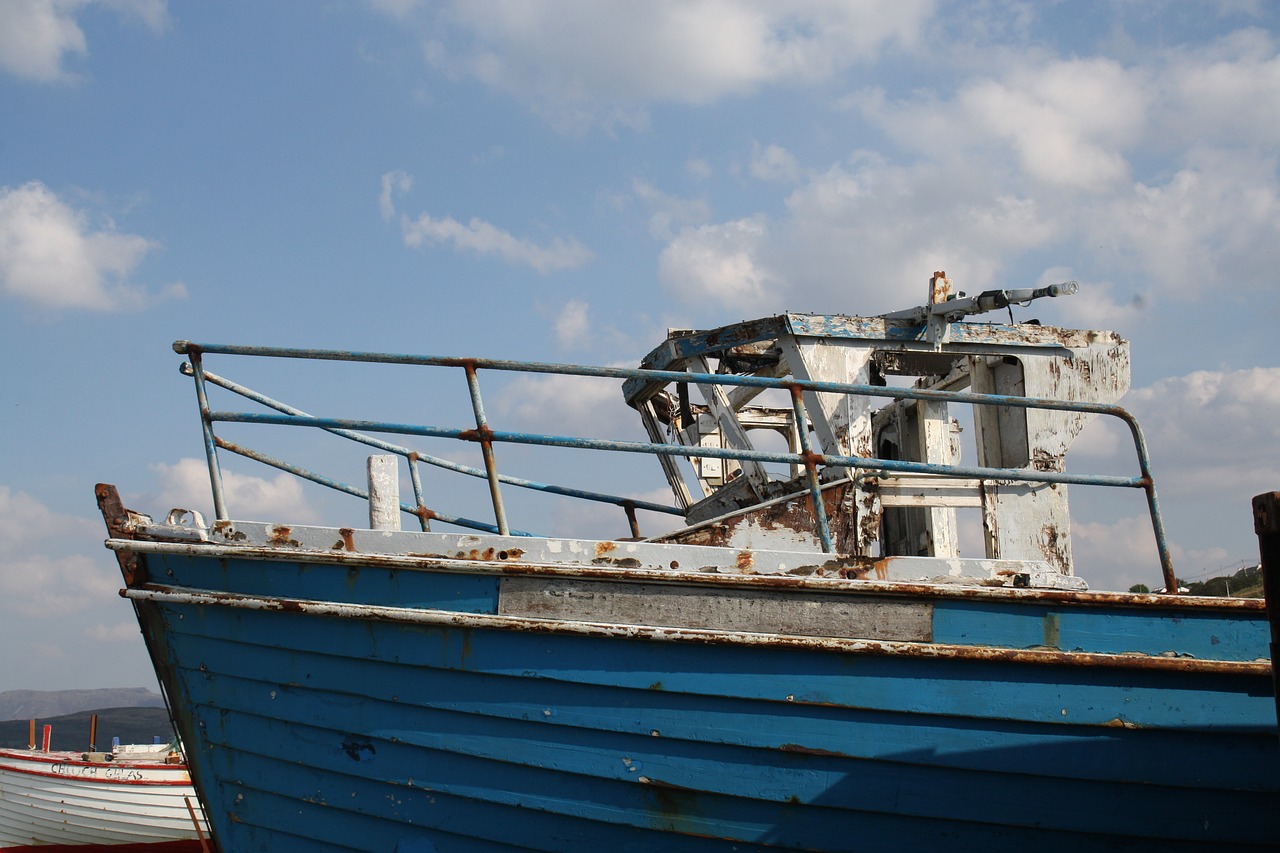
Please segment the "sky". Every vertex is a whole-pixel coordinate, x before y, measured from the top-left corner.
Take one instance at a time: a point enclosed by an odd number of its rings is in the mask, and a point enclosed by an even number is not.
[[[129,507],[161,517],[173,506],[210,510],[195,397],[170,346],[174,340],[633,365],[672,328],[708,328],[786,311],[871,315],[921,304],[934,269],[968,292],[1079,280],[1080,293],[1029,310],[1047,324],[1113,329],[1132,341],[1132,389],[1122,402],[1144,422],[1178,575],[1204,579],[1257,561],[1249,499],[1280,487],[1280,171],[1280,4],[1265,2],[1041,2],[602,0],[344,0],[170,4],[162,0],[9,0],[0,4],[0,615],[0,691],[155,685],[94,501],[94,483],[116,483]],[[265,366],[212,356],[207,366],[316,413],[468,427],[463,378],[400,368],[378,379],[338,365]],[[616,387],[482,374],[491,426],[599,437],[640,437]],[[1161,582],[1142,496],[1071,487],[1076,568],[1097,590]],[[225,461],[232,516],[291,522],[356,523],[362,508],[300,487],[268,468]],[[653,459],[635,469],[500,447],[503,472],[668,501]],[[570,535],[625,536],[615,516],[513,497],[513,526]],[[1133,454],[1114,427],[1098,422],[1078,440],[1069,470],[1133,475]],[[428,482],[429,504],[482,518],[484,489]],[[290,436],[290,450],[323,457],[318,439]]]

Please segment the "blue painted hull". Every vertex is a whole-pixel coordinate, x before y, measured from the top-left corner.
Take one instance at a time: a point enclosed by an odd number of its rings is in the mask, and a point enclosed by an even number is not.
[[[910,600],[930,607],[929,641],[870,643],[695,629],[654,633],[562,619],[544,625],[502,615],[502,594],[511,566],[479,564],[466,572],[423,558],[411,567],[298,557],[246,560],[200,555],[198,546],[187,553],[142,554],[134,602],[221,849],[232,850],[945,850],[1191,850],[1275,847],[1280,840],[1280,761],[1263,610],[1181,602],[1142,608],[1117,596],[1066,593],[1026,596],[915,589]],[[775,584],[769,595],[786,598],[829,588],[799,582]],[[743,593],[728,580],[713,592],[722,599]],[[862,593],[843,590],[831,602],[855,602]],[[870,585],[866,594],[884,597],[890,585]]]

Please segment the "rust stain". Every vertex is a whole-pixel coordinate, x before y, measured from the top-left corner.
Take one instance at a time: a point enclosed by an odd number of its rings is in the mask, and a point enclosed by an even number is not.
[[[354,543],[354,530],[350,528],[339,528],[339,534],[341,538],[339,542],[335,543],[334,549],[341,549],[350,552],[354,552],[357,550]]]
[[[493,442],[494,431],[486,425],[473,430],[468,430],[458,433],[457,438],[460,440],[489,444]]]
[[[248,539],[246,534],[233,528],[230,521],[226,520],[218,520],[214,522],[213,531],[227,541],[242,541]]]
[[[300,547],[300,542],[295,539],[291,538],[291,528],[284,525],[278,525],[271,528],[269,539],[269,544],[275,546]]]
[[[787,743],[779,746],[780,751],[816,756],[835,757],[848,757],[846,753],[802,746],[794,743]]]
[[[598,566],[612,566],[618,568],[641,568],[642,564],[637,558],[620,558],[600,557],[593,560],[592,564]]]
[[[660,827],[673,831],[696,835],[702,827],[697,819],[704,811],[699,801],[701,792],[695,789],[666,782],[641,775],[638,780],[652,792],[655,813],[652,818]]]
[[[733,547],[735,535],[740,531],[754,527],[766,530],[786,531],[795,536],[798,545],[809,544],[816,549],[820,544],[810,495],[806,492],[788,500],[762,507],[749,508],[710,525],[664,537],[655,537],[652,541],[702,545],[717,547]],[[835,549],[839,553],[856,552],[857,527],[852,502],[847,499],[852,488],[846,484],[824,490],[823,499]],[[878,519],[873,526],[878,527]]]
[[[600,557],[608,553],[617,549],[617,543],[610,541],[601,541],[596,543],[595,550],[596,556]]]
[[[472,653],[472,632],[467,629],[458,629],[461,639],[461,648],[459,652],[459,664],[465,668]]]
[[[495,557],[498,557],[499,553],[494,547],[490,547],[483,550],[477,549],[472,549],[469,551],[460,551],[455,553],[453,559],[472,561],[494,561]]]
[[[1105,726],[1114,728],[1133,729],[1138,729],[1143,728],[1139,725],[1125,719],[1117,717],[1104,723]]]
[[[736,564],[739,571],[744,573],[749,572],[754,568],[754,554],[749,550],[742,550],[737,555]]]
[[[1054,454],[1041,448],[1034,448],[1032,455],[1032,466],[1035,470],[1045,472],[1061,472],[1065,470],[1063,456],[1060,454]]]
[[[118,562],[122,572],[122,575],[127,586],[131,586],[138,581],[145,581],[145,577],[138,559],[137,555],[132,552],[122,551],[118,553]]]

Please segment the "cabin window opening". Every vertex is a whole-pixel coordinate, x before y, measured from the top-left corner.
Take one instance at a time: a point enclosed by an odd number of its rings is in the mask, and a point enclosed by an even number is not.
[[[1026,410],[1020,408],[950,404],[933,401],[903,399],[891,401],[872,416],[873,444],[879,459],[906,460],[941,466],[1025,467],[1028,460]],[[881,499],[880,546],[884,556],[922,556],[950,558],[991,554],[982,510],[983,482],[973,478],[962,478],[939,472],[929,474],[905,472],[879,477]],[[1001,355],[961,356],[945,353],[878,352],[873,355],[871,376],[889,387],[909,387],[923,390],[970,391],[1025,397],[1022,365],[1017,359]]]

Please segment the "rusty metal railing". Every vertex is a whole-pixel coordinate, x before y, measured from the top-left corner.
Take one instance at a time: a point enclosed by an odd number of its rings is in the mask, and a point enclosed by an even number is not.
[[[172,348],[190,360],[183,370],[195,379],[216,517],[228,519],[217,451],[222,448],[340,491],[367,498],[363,490],[220,439],[214,432],[214,423],[253,423],[317,428],[403,457],[409,462],[416,506],[401,505],[402,511],[418,516],[425,530],[430,518],[498,534],[529,535],[509,528],[501,488],[502,484],[620,506],[625,512],[637,537],[636,509],[683,515],[676,507],[521,479],[498,473],[493,450],[494,443],[552,446],[691,458],[711,458],[804,465],[814,512],[816,532],[826,553],[834,550],[821,495],[819,466],[1013,482],[1054,483],[1140,489],[1144,490],[1167,590],[1177,589],[1145,440],[1135,417],[1117,405],[954,391],[942,391],[730,374],[704,374],[675,371],[346,351],[240,346],[176,341]],[[989,406],[1081,412],[1118,418],[1129,427],[1139,462],[1139,476],[1131,477],[978,466],[951,465],[820,453],[812,449],[802,428],[800,452],[781,452],[600,439],[492,430],[480,394],[480,370],[778,389],[791,397],[797,425],[808,421],[801,393],[806,391]],[[204,370],[203,359],[208,354],[461,368],[465,373],[476,425],[473,429],[313,416]],[[446,514],[426,508],[416,464],[420,462],[487,479],[495,518],[494,524]],[[453,439],[481,444],[485,470],[467,467],[364,434],[369,432]],[[211,410],[206,385],[217,385],[274,410],[275,414]]]

